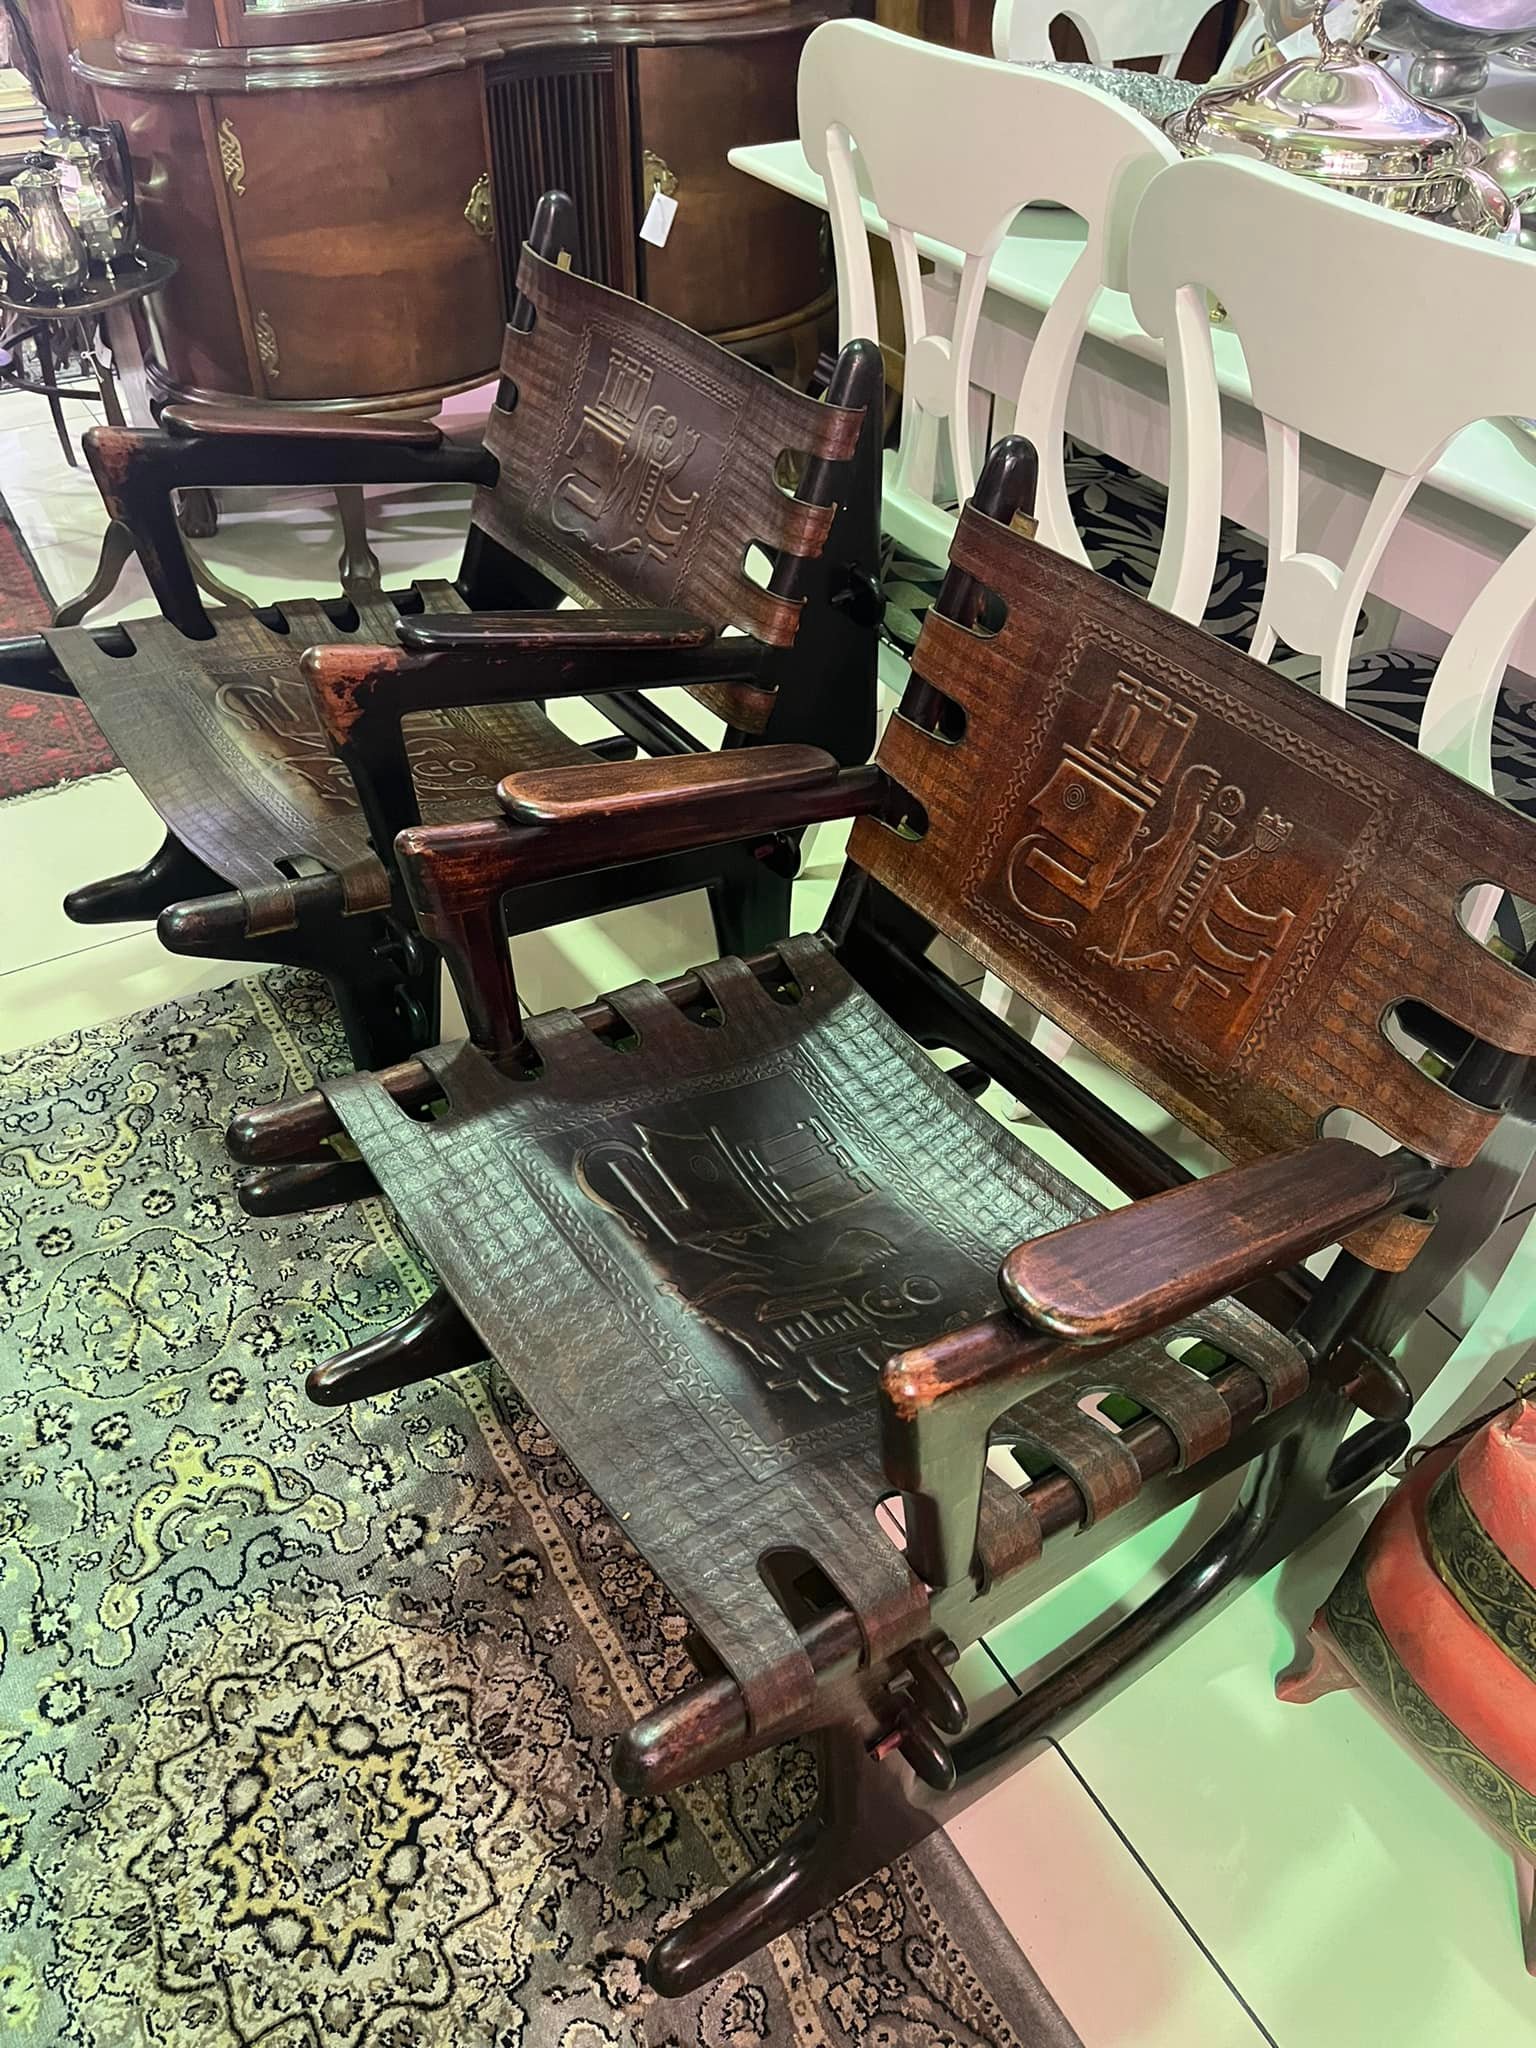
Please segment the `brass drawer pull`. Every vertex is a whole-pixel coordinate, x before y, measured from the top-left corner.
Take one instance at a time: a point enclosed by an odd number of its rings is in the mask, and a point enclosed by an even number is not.
[[[237,198],[244,197],[246,169],[242,146],[230,119],[226,116],[219,124],[216,135],[222,171],[231,193]]]
[[[664,197],[674,197],[678,189],[678,178],[662,157],[652,150],[647,149],[642,152],[642,210],[648,209],[656,192],[660,191]]]
[[[257,309],[253,323],[255,340],[259,359],[268,379],[277,379],[280,375],[280,358],[277,334],[269,314],[263,309]]]
[[[488,173],[481,173],[473,185],[464,209],[464,217],[477,237],[488,240],[493,237],[495,230],[494,209]]]

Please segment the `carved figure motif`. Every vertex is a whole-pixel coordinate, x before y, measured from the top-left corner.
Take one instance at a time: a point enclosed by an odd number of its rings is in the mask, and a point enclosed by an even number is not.
[[[550,518],[557,529],[581,535],[601,553],[646,555],[667,563],[688,532],[700,499],[697,490],[685,495],[674,485],[699,446],[700,434],[682,424],[676,410],[651,398],[656,372],[638,356],[616,348],[610,354],[598,395],[587,402],[566,454],[572,466],[560,475],[552,493]]]
[[[666,1268],[662,1286],[747,1351],[758,1367],[759,1384],[769,1394],[797,1394],[818,1407],[852,1407],[869,1395],[884,1358],[942,1327],[943,1281],[894,1241],[895,1220],[819,1118],[811,1114],[765,1134],[738,1135],[716,1122],[693,1132],[631,1125],[631,1136],[600,1141],[579,1155],[575,1177],[586,1196],[619,1216]]]
[[[1258,993],[1296,919],[1292,907],[1263,908],[1243,894],[1261,881],[1264,863],[1292,837],[1293,822],[1267,807],[1245,834],[1246,792],[1211,763],[1193,762],[1174,778],[1197,730],[1197,712],[1166,691],[1122,671],[1085,744],[1070,743],[1027,806],[1039,824],[1017,841],[1005,866],[1009,893],[1022,916],[1070,938],[1084,937],[1083,959],[1122,973],[1169,976],[1173,1007],[1183,1013],[1204,996],[1220,1006]]]

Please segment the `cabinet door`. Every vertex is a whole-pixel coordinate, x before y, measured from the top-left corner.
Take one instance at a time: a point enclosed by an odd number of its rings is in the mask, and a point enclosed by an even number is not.
[[[501,327],[494,247],[486,220],[478,233],[464,213],[478,180],[488,171],[479,66],[380,86],[323,87],[214,98],[214,116],[225,150],[230,209],[248,318],[267,398],[280,401],[362,398],[460,384],[493,371],[499,356]]]
[[[809,304],[823,288],[819,212],[730,167],[726,154],[734,146],[787,139],[797,134],[796,71],[807,30],[799,29],[709,46],[641,47],[635,51],[638,144],[653,176],[673,175],[678,210],[664,249],[641,243],[643,297],[699,331],[715,334],[781,318]]]
[[[218,155],[205,122],[206,104],[193,94],[97,89],[101,117],[123,122],[131,156],[143,239],[148,246],[174,258],[180,267],[164,288],[144,304],[153,343],[152,352],[178,390],[249,396],[254,390],[237,286],[222,226],[217,195]]]

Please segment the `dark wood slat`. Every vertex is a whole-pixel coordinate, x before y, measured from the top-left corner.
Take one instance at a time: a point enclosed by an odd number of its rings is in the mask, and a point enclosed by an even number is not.
[[[1325,1140],[1296,1153],[1219,1172],[1020,1246],[1003,1264],[1003,1294],[1027,1322],[1073,1344],[1123,1342],[1168,1324],[1269,1272],[1290,1266],[1433,1184],[1437,1176],[1409,1154],[1385,1158],[1344,1140]]]

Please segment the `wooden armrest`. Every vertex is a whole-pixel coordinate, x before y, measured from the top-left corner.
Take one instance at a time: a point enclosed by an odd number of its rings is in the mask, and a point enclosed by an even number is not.
[[[396,633],[401,644],[414,653],[505,652],[520,649],[565,652],[605,651],[622,648],[688,648],[706,645],[716,638],[714,629],[686,612],[634,608],[625,610],[575,610],[469,614],[453,613],[425,614],[402,619]]]
[[[1004,1261],[999,1284],[1010,1309],[886,1360],[880,1379],[880,1426],[886,1474],[906,1494],[907,1560],[932,1584],[948,1585],[972,1571],[989,1430],[1004,1412],[1082,1353],[1113,1350],[1174,1325],[1250,1281],[1327,1246],[1371,1218],[1404,1206],[1435,1184],[1439,1172],[1405,1151],[1382,1157],[1344,1140],[1324,1140],[1293,1154],[1240,1166],[1093,1217],[1016,1248]]]
[[[261,407],[199,407],[172,405],[163,410],[160,424],[174,438],[210,437],[256,439],[279,436],[321,441],[341,440],[435,448],[443,444],[442,430],[431,420],[294,411]]]
[[[530,702],[684,684],[749,679],[763,660],[764,647],[746,638],[718,639],[689,619],[671,639],[664,625],[654,635],[605,634],[596,613],[597,624],[571,631],[541,632],[535,623],[524,640],[488,637],[478,647],[467,642],[425,653],[410,647],[359,644],[310,648],[302,655],[301,668],[323,727],[354,773],[367,772],[365,756],[380,745],[400,756],[400,720],[416,710]]]
[[[509,821],[522,825],[553,825],[571,822],[619,821],[677,807],[680,799],[699,798],[713,805],[739,798],[758,801],[777,792],[805,790],[835,781],[840,771],[835,757],[818,748],[801,745],[777,745],[727,751],[558,768],[508,775],[498,787],[498,798]]]
[[[198,488],[355,485],[397,483],[494,485],[500,471],[497,460],[486,448],[463,449],[446,442],[431,423],[334,419],[321,415],[246,415],[244,409],[169,410],[164,429],[99,426],[88,429],[82,443],[110,519],[120,522],[133,533],[141,562],[164,617],[191,639],[209,638],[215,630],[204,609],[176,521],[174,494]]]
[[[1381,1156],[1345,1140],[1329,1139],[1284,1156],[1238,1166],[1072,1225],[1014,1249],[1004,1261],[999,1282],[1006,1300],[1030,1325],[1076,1345],[1121,1344],[1163,1328],[1265,1274],[1297,1263],[1374,1217],[1398,1209],[1434,1183],[1434,1172],[1411,1154]]]
[[[812,748],[781,746],[575,767],[571,778],[591,778],[596,801],[562,803],[557,789],[552,812],[531,823],[526,818],[414,827],[398,833],[394,850],[423,933],[441,945],[450,927],[495,905],[510,888],[662,856],[797,830],[827,820],[874,814],[890,802],[890,786],[879,768],[840,769],[832,757]],[[608,808],[616,774],[623,774],[624,807],[616,813]],[[508,779],[519,787],[558,779],[561,771]]]
[[[764,747],[630,764],[595,764],[573,772],[611,791],[614,767],[622,767],[631,801],[617,819],[598,803],[564,807],[558,823],[499,820],[406,829],[394,841],[397,865],[420,930],[443,953],[453,975],[473,1042],[496,1063],[516,1060],[524,1035],[507,938],[503,900],[508,890],[598,869],[620,867],[675,853],[756,840],[833,819],[875,814],[890,803],[891,787],[878,767],[843,769],[818,749]],[[651,801],[638,800],[635,789],[648,770],[656,793]]]

